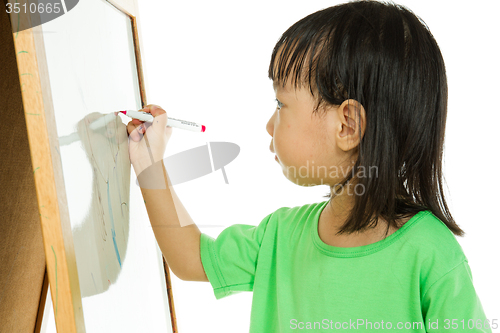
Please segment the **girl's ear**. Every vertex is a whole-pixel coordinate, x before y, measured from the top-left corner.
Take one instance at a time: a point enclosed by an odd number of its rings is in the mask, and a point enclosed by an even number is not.
[[[365,132],[366,126],[366,115],[363,106],[357,101],[353,99],[347,99],[338,108],[337,110],[340,121],[338,129],[336,133],[338,147],[346,152],[357,147],[360,142],[360,138],[362,138]]]

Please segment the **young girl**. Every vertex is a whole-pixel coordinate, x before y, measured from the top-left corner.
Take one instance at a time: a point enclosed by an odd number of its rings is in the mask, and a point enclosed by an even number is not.
[[[289,332],[304,329],[323,331],[339,329],[370,332],[387,329],[410,332],[490,332],[496,321],[487,320],[474,288],[468,261],[454,235],[462,236],[463,232],[452,218],[444,198],[442,182],[442,157],[447,108],[447,85],[444,63],[437,43],[424,23],[410,11],[401,6],[370,1],[357,1],[328,8],[309,15],[289,28],[277,43],[272,54],[269,72],[277,98],[277,108],[266,126],[271,138],[270,147],[286,178],[302,186],[328,184],[331,189],[328,201],[291,208],[283,207],[268,215],[257,226],[236,224],[224,229],[216,239],[200,232],[171,187],[162,159],[171,130],[166,124],[166,112],[154,104],[143,109],[155,116],[155,121],[148,129],[137,120],[128,123],[130,158],[139,180],[150,220],[159,245],[172,271],[185,281],[209,281],[217,299],[243,291],[253,291],[250,332]]]

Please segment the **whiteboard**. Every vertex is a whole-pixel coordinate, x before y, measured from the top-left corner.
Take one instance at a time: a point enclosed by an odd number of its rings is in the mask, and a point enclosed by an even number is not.
[[[140,189],[135,182],[135,175],[130,166],[126,125],[130,119],[122,115],[115,116],[106,126],[95,131],[89,128],[89,124],[102,115],[120,110],[141,108],[141,101],[134,49],[131,20],[128,16],[104,0],[84,0],[65,15],[42,25],[44,42],[58,138],[76,134],[80,139],[59,147],[72,231],[81,293],[86,332],[172,332],[162,257],[150,225]],[[47,332],[56,332],[49,291],[43,330]]]

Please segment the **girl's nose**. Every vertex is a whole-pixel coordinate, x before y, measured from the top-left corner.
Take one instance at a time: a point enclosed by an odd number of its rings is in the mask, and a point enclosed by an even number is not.
[[[275,111],[269,120],[266,126],[266,129],[268,133],[272,136],[273,136],[274,130],[274,120],[276,113],[276,111]]]

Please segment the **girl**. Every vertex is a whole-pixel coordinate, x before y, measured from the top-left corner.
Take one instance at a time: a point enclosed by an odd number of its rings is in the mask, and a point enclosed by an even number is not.
[[[442,183],[442,156],[447,107],[447,84],[444,64],[438,45],[424,23],[409,10],[401,6],[370,1],[356,1],[321,10],[298,21],[283,34],[273,50],[269,71],[276,95],[277,107],[266,127],[272,139],[270,147],[286,178],[302,186],[329,184],[330,190],[327,201],[295,207],[283,207],[268,215],[257,226],[236,224],[224,229],[215,240],[199,231],[172,188],[162,160],[166,145],[172,131],[166,124],[166,112],[154,104],[143,109],[156,117],[150,128],[136,119],[128,123],[130,160],[138,177],[152,227],[159,245],[172,271],[182,280],[210,282],[216,299],[243,291],[253,291],[250,332],[288,332],[303,329],[322,331],[337,329],[354,329],[368,332],[384,329],[417,332],[435,332],[452,331],[490,332],[497,322],[487,320],[474,288],[467,259],[455,237],[465,234],[452,218],[445,201]]]

